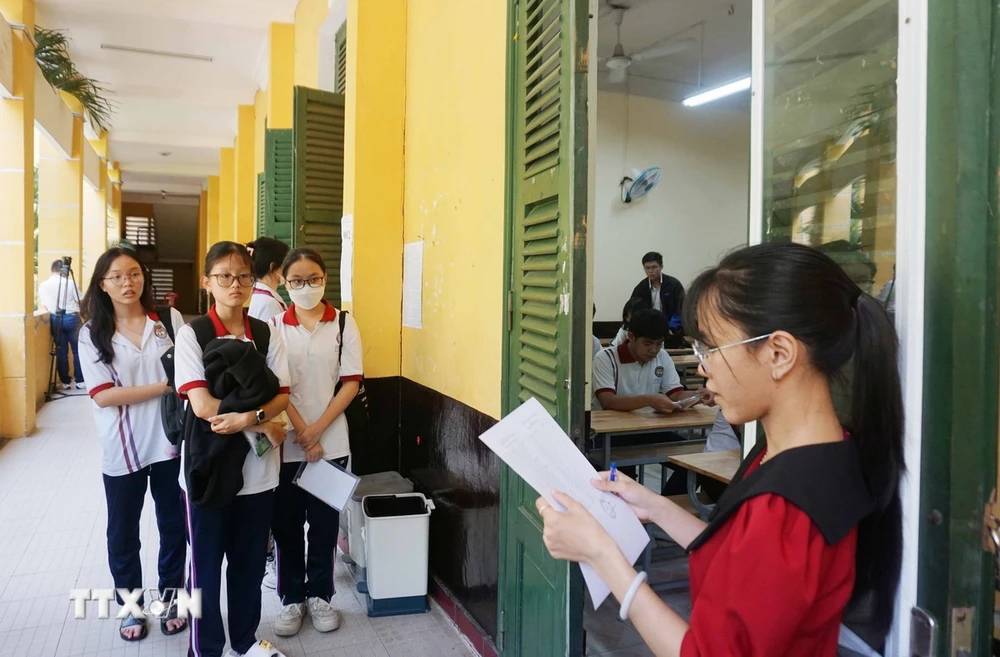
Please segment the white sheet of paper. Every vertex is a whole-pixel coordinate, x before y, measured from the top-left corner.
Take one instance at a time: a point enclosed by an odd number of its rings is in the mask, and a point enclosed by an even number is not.
[[[404,244],[403,300],[402,315],[402,325],[405,327],[422,329],[422,302],[423,240]]]
[[[312,463],[307,463],[294,483],[338,511],[342,511],[350,500],[359,482],[359,477],[343,470],[324,460],[320,460]]]
[[[352,302],[353,292],[353,230],[354,226],[353,215],[346,215],[342,217],[341,227],[342,247],[340,269],[341,301],[349,303]]]
[[[564,510],[551,496],[551,490],[558,490],[568,495],[585,507],[598,521],[617,543],[630,563],[635,563],[649,542],[649,538],[641,523],[627,504],[615,495],[599,491],[590,484],[590,480],[598,478],[597,472],[553,418],[536,399],[531,398],[479,438],[556,510]],[[611,592],[608,585],[588,566],[581,563],[581,569],[596,610]]]

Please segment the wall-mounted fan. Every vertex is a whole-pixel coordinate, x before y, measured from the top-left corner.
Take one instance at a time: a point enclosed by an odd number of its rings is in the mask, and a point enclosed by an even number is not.
[[[625,176],[620,183],[621,195],[622,201],[627,204],[642,198],[652,190],[658,183],[661,177],[661,169],[658,167],[651,167],[631,177]]]
[[[626,82],[628,75],[628,70],[632,63],[661,58],[688,50],[698,42],[695,38],[688,38],[677,40],[669,39],[665,42],[655,44],[627,55],[622,44],[621,31],[622,23],[626,12],[630,7],[614,0],[608,0],[608,6],[615,11],[615,22],[617,33],[617,40],[611,58],[602,58],[610,74],[609,81],[616,84]]]

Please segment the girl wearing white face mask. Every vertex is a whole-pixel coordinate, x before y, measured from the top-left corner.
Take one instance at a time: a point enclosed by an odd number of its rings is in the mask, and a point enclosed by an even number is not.
[[[299,248],[290,252],[283,263],[282,272],[292,304],[285,313],[270,320],[278,329],[286,348],[291,384],[290,402],[287,411],[293,429],[281,449],[281,467],[272,523],[277,565],[277,592],[284,606],[273,628],[280,637],[298,633],[307,612],[318,632],[330,632],[340,627],[341,615],[330,603],[334,593],[334,569],[340,513],[291,483],[303,460],[313,462],[324,459],[346,468],[350,454],[348,426],[344,411],[358,393],[363,376],[361,338],[354,319],[331,305],[324,297],[327,281],[326,267],[321,255],[311,248]],[[308,551],[306,560],[304,525],[308,521]]]

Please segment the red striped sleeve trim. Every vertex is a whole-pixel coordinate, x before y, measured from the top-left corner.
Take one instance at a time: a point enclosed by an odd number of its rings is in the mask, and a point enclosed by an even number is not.
[[[277,394],[290,394],[290,387],[284,386],[286,387],[280,387],[279,389],[279,393]]]
[[[677,392],[687,390],[683,387],[677,387],[665,393],[668,396],[672,395]]]
[[[340,379],[341,382],[355,381],[359,382],[363,381],[363,375],[352,375],[348,376],[342,376]]]
[[[114,387],[113,383],[107,382],[94,387],[89,390],[89,395],[92,399],[96,395],[106,390]]]
[[[202,388],[207,388],[207,382],[203,380],[197,380],[186,383],[178,389],[178,395],[183,399],[187,399],[187,392],[193,389]]]
[[[613,389],[609,388],[602,388],[595,391],[595,395],[604,392],[615,394],[617,392]]]

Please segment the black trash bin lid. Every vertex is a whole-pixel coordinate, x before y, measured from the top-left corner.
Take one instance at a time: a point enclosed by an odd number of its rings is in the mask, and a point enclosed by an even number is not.
[[[426,503],[423,497],[415,496],[379,495],[381,496],[366,496],[363,501],[363,507],[365,515],[372,518],[399,517],[403,516],[426,515]]]

